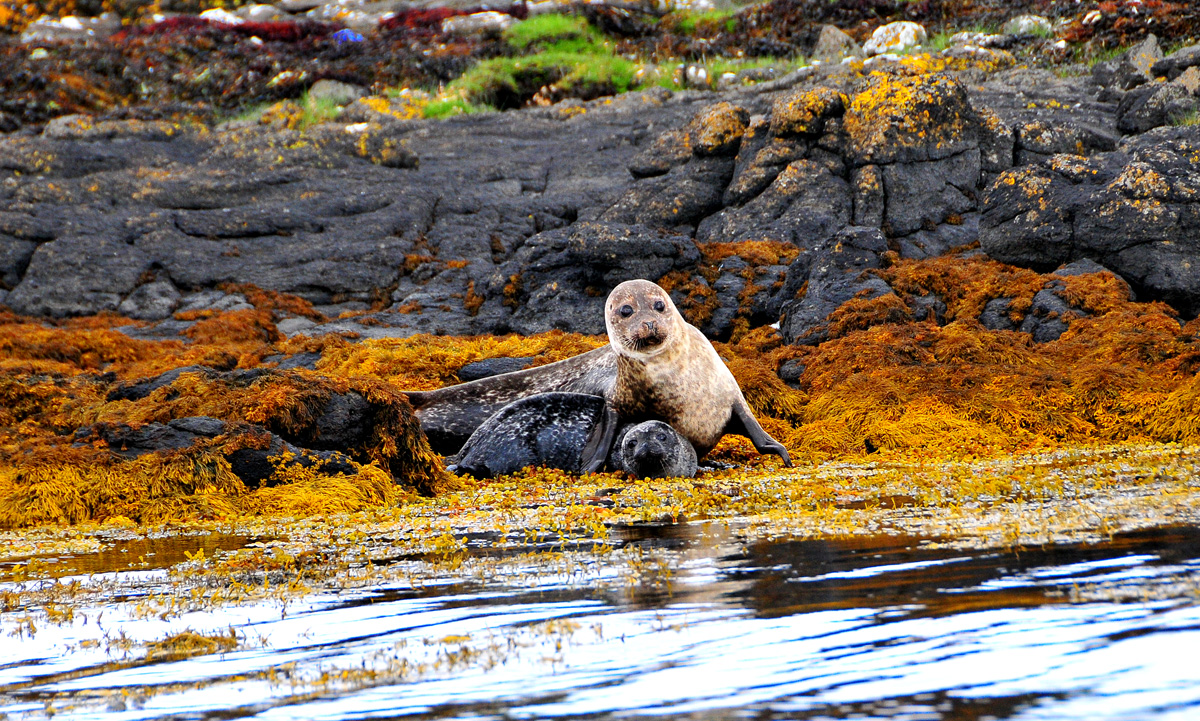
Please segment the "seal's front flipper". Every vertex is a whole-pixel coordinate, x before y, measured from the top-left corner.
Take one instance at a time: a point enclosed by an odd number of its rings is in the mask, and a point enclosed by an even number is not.
[[[580,468],[582,473],[594,473],[602,470],[613,446],[620,423],[617,413],[606,402],[601,416],[589,436],[582,453]]]
[[[743,402],[734,405],[731,416],[724,430],[725,434],[733,434],[746,436],[750,439],[758,452],[763,454],[770,453],[779,455],[787,468],[792,466],[787,449],[780,443],[768,434],[760,425],[747,405]]]

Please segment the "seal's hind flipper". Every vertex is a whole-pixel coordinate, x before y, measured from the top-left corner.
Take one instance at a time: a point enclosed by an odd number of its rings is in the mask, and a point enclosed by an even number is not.
[[[762,454],[771,453],[780,456],[786,468],[792,466],[787,449],[764,430],[758,422],[749,408],[744,402],[734,403],[731,416],[724,430],[726,434],[742,435],[750,439],[758,452]]]
[[[580,465],[581,473],[594,473],[603,469],[613,445],[620,423],[618,415],[609,404],[605,403],[603,412],[599,421],[593,429],[583,450]]]

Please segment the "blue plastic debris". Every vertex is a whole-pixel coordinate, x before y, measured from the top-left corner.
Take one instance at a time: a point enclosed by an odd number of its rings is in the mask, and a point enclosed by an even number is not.
[[[363,35],[350,29],[347,28],[336,31],[332,36],[339,45],[344,43],[353,42],[361,42],[365,39]]]

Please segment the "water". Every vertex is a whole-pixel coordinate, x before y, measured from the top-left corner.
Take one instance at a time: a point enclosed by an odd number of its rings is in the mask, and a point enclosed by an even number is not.
[[[1192,719],[1200,717],[1200,670],[1189,656],[1200,640],[1200,530],[1184,525],[1118,536],[1108,543],[980,552],[942,548],[918,537],[892,536],[744,544],[722,523],[616,528],[617,551],[568,553],[561,574],[517,557],[487,580],[388,582],[341,593],[310,593],[287,601],[232,604],[161,618],[140,612],[130,599],[151,592],[166,571],[149,568],[94,574],[88,582],[112,584],[115,599],[78,609],[73,620],[40,624],[34,635],[20,633],[22,610],[0,613],[5,658],[0,663],[0,715],[82,719],[209,718],[314,719],[728,718],[1049,719]],[[213,631],[233,627],[240,640],[236,650],[184,658],[146,658],[144,646],[120,638],[157,639],[186,629]],[[209,538],[213,553],[251,539]],[[421,560],[395,560],[419,569]]]

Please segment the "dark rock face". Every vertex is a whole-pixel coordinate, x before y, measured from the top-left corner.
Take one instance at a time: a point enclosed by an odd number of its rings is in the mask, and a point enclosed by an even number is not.
[[[798,258],[788,270],[790,283],[807,282],[807,288],[801,299],[784,304],[780,330],[786,342],[814,345],[826,339],[822,329],[826,317],[846,301],[856,297],[869,299],[893,292],[881,278],[863,272],[881,266],[881,256],[888,250],[886,241],[878,229],[851,226],[821,244],[807,257]]]
[[[1168,82],[1138,89],[1131,92],[1121,99],[1117,111],[1117,128],[1126,134],[1143,133],[1151,129],[1176,122],[1197,109],[1200,104],[1195,97],[1182,83]]]
[[[1151,81],[1156,75],[1152,69],[1164,58],[1155,35],[1151,34],[1138,44],[1111,60],[1098,63],[1093,67],[1092,79],[1095,84],[1104,87],[1115,87],[1121,90],[1128,90]]]
[[[1200,275],[1195,270],[1200,248],[1200,172],[1193,160],[1200,151],[1200,127],[1160,128],[1122,143],[1121,150],[1087,159],[1058,156],[1044,166],[1018,168],[1001,175],[986,193],[980,234],[983,249],[996,260],[1046,270],[1066,262],[1090,258],[1119,274],[1133,286],[1139,297],[1163,299],[1190,316],[1200,311]]]
[[[522,370],[528,367],[532,361],[532,357],[519,357],[515,358],[491,358],[469,363],[458,369],[457,374],[460,381],[467,382],[506,373]]]

